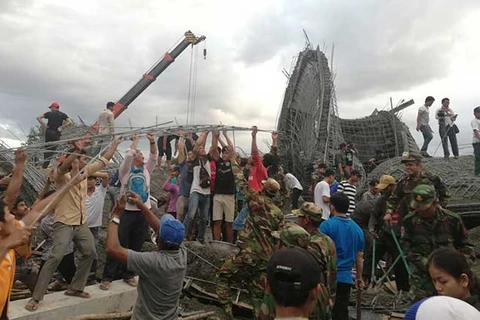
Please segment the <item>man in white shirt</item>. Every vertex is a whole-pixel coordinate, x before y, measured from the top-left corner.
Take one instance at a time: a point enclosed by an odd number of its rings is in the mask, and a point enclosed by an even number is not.
[[[473,140],[472,142],[474,150],[475,162],[475,174],[476,176],[480,176],[480,106],[479,106],[474,109],[474,114],[475,118],[471,121],[471,126],[473,130]]]
[[[442,106],[437,110],[436,114],[436,118],[439,124],[439,133],[441,138],[444,155],[445,159],[448,159],[450,155],[448,145],[448,139],[450,142],[453,154],[455,159],[459,157],[459,152],[457,140],[456,135],[458,129],[454,123],[458,115],[450,108],[450,102],[449,98],[442,98]]]
[[[429,124],[429,108],[435,100],[432,96],[428,96],[425,100],[425,104],[419,107],[418,111],[417,120],[416,130],[421,132],[424,138],[424,142],[422,146],[421,151],[422,156],[427,157],[431,157],[427,152],[428,146],[433,138],[433,132]]]
[[[321,208],[323,213],[322,214],[322,220],[328,220],[330,216],[330,185],[335,179],[335,171],[331,169],[327,169],[325,172],[325,176],[323,180],[318,183],[315,187],[314,192],[314,200],[315,204]]]
[[[113,111],[115,103],[110,101],[106,104],[106,108],[100,115],[98,119],[98,134],[101,135],[113,135],[114,133],[114,115]]]
[[[210,162],[207,157],[207,153],[205,150],[205,144],[209,132],[205,132],[197,139],[193,152],[192,160],[193,174],[191,185],[188,208],[188,212],[183,222],[187,236],[192,222],[193,222],[198,208],[199,212],[199,225],[196,237],[197,241],[203,244],[205,240],[205,235],[208,219],[210,204],[210,198],[211,192],[210,188],[211,180],[211,169]],[[212,144],[210,151],[213,153],[212,149],[217,147]],[[212,138],[212,143],[215,141]]]
[[[285,176],[285,180],[286,186],[290,193],[292,208],[292,210],[298,209],[298,201],[303,192],[303,188],[299,181],[298,180],[293,174],[289,173],[288,172]]]
[[[94,175],[88,177],[87,182],[86,211],[87,218],[86,222],[95,240],[95,246],[98,253],[99,235],[99,230],[102,225],[102,217],[108,183],[108,173],[104,172],[99,172]],[[98,255],[93,262],[90,271],[89,279],[87,283],[96,283],[96,276],[98,261]],[[96,178],[102,178],[102,183],[97,186],[96,183]]]

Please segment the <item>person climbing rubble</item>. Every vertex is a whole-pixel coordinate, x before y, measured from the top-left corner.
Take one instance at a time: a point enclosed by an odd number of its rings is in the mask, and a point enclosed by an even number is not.
[[[264,290],[266,264],[269,258],[274,251],[275,240],[271,232],[280,230],[283,225],[284,218],[282,212],[275,204],[273,200],[279,194],[280,186],[278,182],[271,178],[263,181],[262,186],[259,192],[250,187],[241,169],[233,157],[232,164],[236,185],[244,195],[248,210],[246,216],[245,226],[239,233],[239,239],[237,243],[240,249],[239,253],[227,260],[216,274],[216,292],[223,307],[228,314],[232,315],[232,302],[230,292],[230,283],[235,279],[247,281],[247,287],[250,293],[256,318],[259,316]],[[255,137],[256,132],[255,128],[251,137]]]
[[[418,109],[418,113],[416,123],[417,121],[416,127],[416,131],[419,131],[423,134],[424,142],[421,148],[421,155],[425,157],[432,157],[427,153],[429,144],[433,138],[433,131],[429,124],[429,109],[435,100],[433,96],[426,97],[424,105],[420,106]]]

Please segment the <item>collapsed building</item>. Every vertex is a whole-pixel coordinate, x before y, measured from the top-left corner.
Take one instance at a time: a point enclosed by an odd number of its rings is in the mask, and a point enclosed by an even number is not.
[[[283,165],[287,171],[293,173],[304,186],[309,186],[312,164],[316,162],[324,162],[333,166],[334,155],[338,152],[340,143],[345,142],[355,144],[358,151],[354,160],[354,166],[363,173],[362,188],[357,188],[360,195],[368,179],[378,178],[383,174],[389,174],[398,179],[404,172],[400,156],[405,152],[419,152],[419,148],[408,127],[400,120],[398,113],[415,102],[410,100],[388,110],[375,110],[368,116],[358,119],[343,119],[339,117],[333,76],[326,56],[318,47],[314,49],[308,44],[299,54],[294,63],[294,70],[288,75],[289,79],[278,121],[279,141],[279,149]],[[425,159],[425,168],[441,177],[452,192],[452,198],[448,206],[462,214],[468,226],[480,225],[480,178],[473,175],[473,156],[462,156],[447,162],[442,158]],[[370,167],[369,160],[376,155],[377,149],[383,152],[385,159],[381,164],[373,168]]]

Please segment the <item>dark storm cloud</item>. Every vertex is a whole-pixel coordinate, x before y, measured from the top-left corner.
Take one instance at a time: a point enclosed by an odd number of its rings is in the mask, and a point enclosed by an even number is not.
[[[62,110],[75,120],[80,116],[87,123],[93,123],[107,100],[117,100],[132,87],[153,64],[162,58],[165,52],[183,36],[183,27],[172,30],[165,28],[161,29],[145,24],[129,12],[128,4],[120,8],[113,3],[97,8],[97,12],[81,14],[66,6],[47,5],[36,11],[25,2],[23,6],[10,6],[4,16],[0,16],[0,62],[0,74],[6,75],[0,78],[0,93],[3,103],[1,118],[21,120],[27,128],[36,124],[35,117],[46,110],[46,106],[53,101],[59,101]],[[130,107],[118,121],[119,126],[128,126],[128,118],[137,125],[152,125],[156,118],[160,122],[178,118],[179,123],[185,123],[187,109],[191,60],[191,52],[188,47],[177,59]],[[227,103],[234,90],[228,79],[236,78],[227,61],[232,58],[227,54],[219,55],[223,44],[219,43],[204,61],[202,55],[203,44],[198,46],[197,52],[196,111],[195,122],[212,122],[210,108],[231,109]],[[214,39],[211,44],[216,45]]]
[[[324,42],[331,48],[335,42],[334,69],[337,73],[337,92],[343,100],[353,100],[363,98],[383,92],[404,90],[434,79],[442,78],[448,73],[451,59],[451,50],[454,46],[457,37],[455,28],[465,14],[472,10],[480,8],[480,1],[462,1],[454,4],[449,0],[427,1],[352,1],[284,1],[281,10],[263,12],[251,20],[247,35],[238,56],[248,64],[260,63],[269,60],[280,53],[301,47],[304,40],[300,29],[305,28],[313,45]],[[284,61],[284,65],[288,66],[289,61]]]

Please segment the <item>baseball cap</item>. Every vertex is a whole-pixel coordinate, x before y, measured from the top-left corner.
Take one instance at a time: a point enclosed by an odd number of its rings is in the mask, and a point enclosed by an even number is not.
[[[271,195],[275,195],[280,189],[280,185],[276,180],[272,178],[268,178],[267,180],[263,180],[262,183],[263,187],[267,193]]]
[[[422,163],[422,158],[420,155],[413,153],[409,152],[405,152],[402,154],[402,158],[401,163],[414,162]]]
[[[50,106],[47,108],[59,108],[59,104],[56,102],[52,102]]]
[[[271,288],[276,288],[286,290],[304,291],[313,289],[320,283],[322,271],[320,265],[314,257],[305,249],[298,247],[294,247],[290,248],[284,248],[277,251],[271,256],[269,261],[267,264],[267,280]]]
[[[311,238],[309,233],[305,229],[294,223],[287,223],[281,230],[272,232],[272,236],[282,241],[285,245],[292,246],[297,246],[307,249]]]
[[[312,202],[304,202],[300,208],[292,211],[296,216],[302,217],[307,216],[311,218],[311,219],[315,221],[320,222],[322,219],[323,210]]]
[[[159,233],[160,239],[163,243],[171,245],[180,245],[185,237],[185,228],[183,224],[179,221],[169,214],[164,214],[160,220]]]
[[[387,188],[388,186],[393,185],[396,183],[394,177],[393,177],[389,175],[382,175],[379,180],[379,182],[376,186],[377,189],[383,190]]]
[[[405,314],[404,320],[429,320],[433,319],[438,320],[456,320],[463,319],[467,320],[480,319],[480,312],[468,303],[456,298],[445,296],[435,296],[421,300],[410,307]]]
[[[430,185],[420,185],[416,187],[415,187],[412,192],[412,199],[410,203],[410,207],[414,209],[425,208],[432,204],[437,198],[436,191],[434,187]]]

